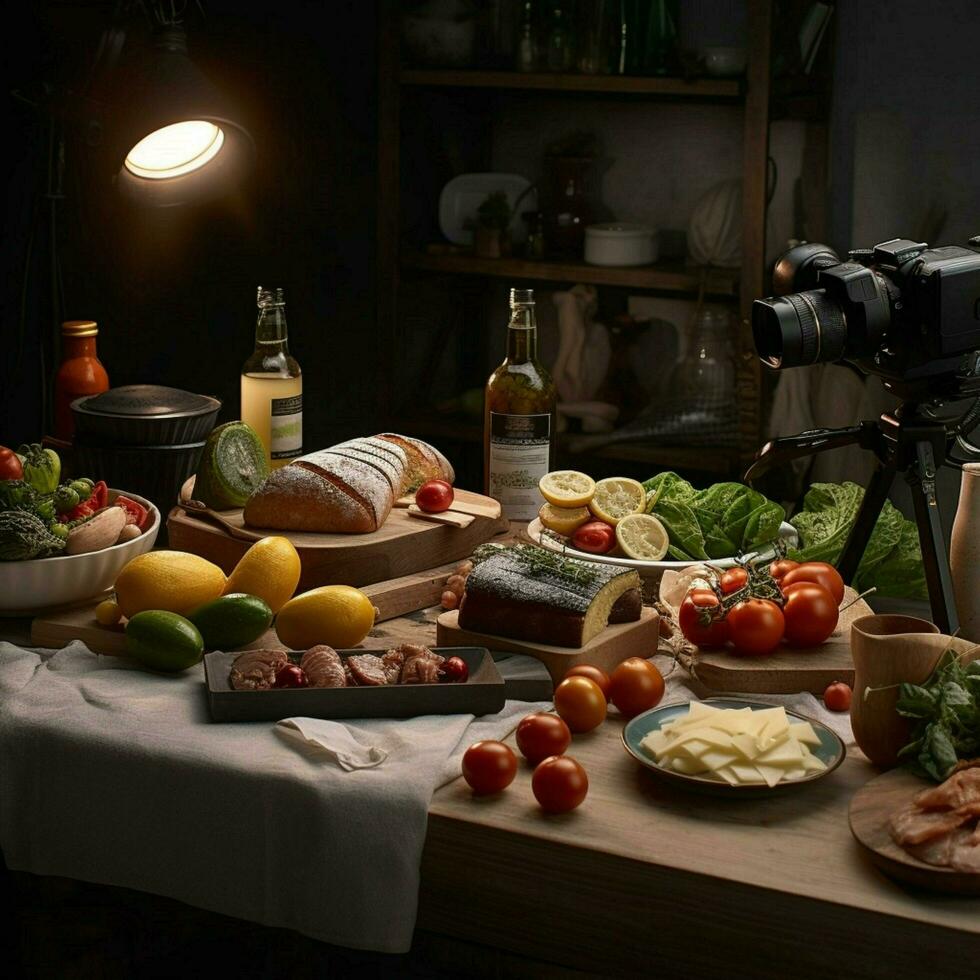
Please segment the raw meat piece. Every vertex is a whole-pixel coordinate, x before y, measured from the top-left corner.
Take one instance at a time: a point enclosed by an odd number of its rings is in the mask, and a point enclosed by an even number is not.
[[[358,682],[355,676],[353,674],[349,663],[346,659],[343,664],[345,675],[346,686],[350,687],[354,687],[358,686]]]
[[[980,873],[980,844],[978,840],[980,833],[977,829],[972,830],[962,829],[951,835],[951,851],[948,865],[955,870],[972,873]]]
[[[403,664],[405,659],[405,654],[401,648],[396,648],[387,651],[381,658],[386,678],[388,684],[398,684]]]
[[[924,810],[953,809],[975,802],[980,802],[980,767],[959,770],[938,786],[920,793],[914,799],[915,805]]]
[[[445,659],[423,645],[403,644],[399,649],[404,655],[404,663],[401,670],[400,683],[405,684],[423,684],[438,683],[439,677],[439,669]]]
[[[306,673],[310,687],[319,688],[338,688],[347,686],[344,666],[339,656],[333,648],[326,645],[318,645],[307,650],[303,655],[300,665]]]
[[[894,840],[902,846],[917,845],[936,838],[944,837],[970,819],[970,815],[956,811],[931,812],[919,810],[914,804],[891,818],[891,832]]]
[[[233,690],[268,690],[274,686],[276,673],[289,662],[287,652],[280,649],[247,650],[236,658],[232,665],[229,680]]]
[[[381,660],[378,656],[370,654],[351,656],[347,658],[347,664],[358,685],[371,686],[378,686],[387,684],[386,674]]]

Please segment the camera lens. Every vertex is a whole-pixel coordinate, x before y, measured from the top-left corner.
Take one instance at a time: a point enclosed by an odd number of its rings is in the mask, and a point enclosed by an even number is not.
[[[752,309],[752,322],[754,342],[759,356],[772,368],[784,368],[837,361],[843,356],[847,340],[847,325],[842,308],[827,296],[823,289],[815,289],[754,301]]]

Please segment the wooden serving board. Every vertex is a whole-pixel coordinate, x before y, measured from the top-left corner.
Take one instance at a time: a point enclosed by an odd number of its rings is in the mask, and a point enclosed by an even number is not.
[[[896,843],[890,835],[888,823],[892,814],[906,806],[917,792],[933,785],[901,768],[888,771],[873,779],[854,794],[849,809],[849,821],[852,834],[875,865],[888,876],[912,885],[932,890],[967,895],[980,895],[980,873],[963,872],[928,864],[917,859]]]
[[[806,692],[821,695],[829,684],[839,680],[854,687],[854,667],[850,649],[850,627],[854,620],[873,612],[864,600],[859,600],[841,613],[837,630],[825,643],[810,649],[782,647],[768,657],[740,657],[725,649],[700,649],[693,655],[681,655],[682,664],[703,684],[714,691],[731,693],[786,694]],[[845,588],[845,604],[857,596],[852,589]]]
[[[236,529],[243,529],[256,539],[267,535],[284,535],[292,541],[300,555],[302,571],[298,592],[329,583],[362,586],[389,580],[469,556],[476,547],[509,530],[509,522],[500,516],[497,501],[459,489],[456,496],[495,506],[498,517],[477,516],[467,527],[459,527],[425,521],[409,516],[407,508],[393,508],[386,522],[378,531],[366,534],[340,534],[269,530],[261,531],[245,528],[241,510],[220,511],[218,516]],[[234,537],[228,530],[207,517],[178,505],[171,510],[167,522],[170,548],[196,553],[213,562],[229,573],[251,544],[251,540]],[[193,492],[186,484],[182,495],[188,495]]]
[[[554,682],[558,683],[572,666],[588,664],[610,671],[623,660],[633,656],[650,657],[657,652],[659,637],[659,615],[651,607],[643,607],[640,621],[609,626],[583,647],[577,648],[555,646],[465,630],[458,626],[458,610],[442,613],[437,620],[437,643],[441,646],[485,646],[493,652],[509,652],[529,655],[541,661],[548,670]]]
[[[96,622],[94,611],[98,601],[91,600],[84,605],[50,611],[34,619],[31,628],[31,643],[37,646],[59,648],[76,639],[82,640],[93,652],[110,655],[125,654],[125,638],[122,626],[104,627]],[[453,570],[454,563],[361,588],[380,611],[379,623],[437,604],[445,587],[446,580]],[[270,629],[250,646],[257,649],[283,647],[274,631]]]

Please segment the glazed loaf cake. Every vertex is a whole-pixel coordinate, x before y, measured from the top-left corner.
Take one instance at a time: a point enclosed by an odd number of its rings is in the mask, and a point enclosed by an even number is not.
[[[453,468],[440,452],[423,441],[391,433],[353,440],[302,457],[271,473],[245,504],[244,521],[249,527],[320,532],[365,533],[375,531],[383,525],[396,499],[429,479],[438,478],[453,482]]]
[[[637,571],[619,566],[588,563],[565,557],[530,546],[522,545],[501,550],[481,560],[467,577],[459,612],[458,625],[466,630],[566,647],[582,647],[606,627],[615,608],[617,622],[638,620],[643,602],[639,601],[641,582]]]

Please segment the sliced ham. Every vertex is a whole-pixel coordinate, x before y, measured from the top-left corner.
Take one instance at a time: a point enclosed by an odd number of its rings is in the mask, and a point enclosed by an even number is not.
[[[920,793],[914,799],[915,805],[924,810],[951,810],[975,802],[980,802],[980,767],[971,767],[956,772],[940,785]]]
[[[346,660],[351,674],[359,686],[378,686],[388,684],[382,660],[378,656],[370,654],[350,656]]]
[[[344,666],[338,654],[333,648],[326,645],[318,645],[307,650],[303,655],[300,665],[307,675],[309,686],[315,688],[338,688],[347,686]]]
[[[902,846],[918,845],[933,839],[945,836],[971,818],[968,814],[960,815],[958,811],[923,811],[914,804],[894,815],[891,820],[891,831],[893,839]]]
[[[267,690],[273,688],[276,673],[289,662],[286,651],[279,649],[248,650],[239,655],[232,664],[229,680],[231,687],[235,690]]]

